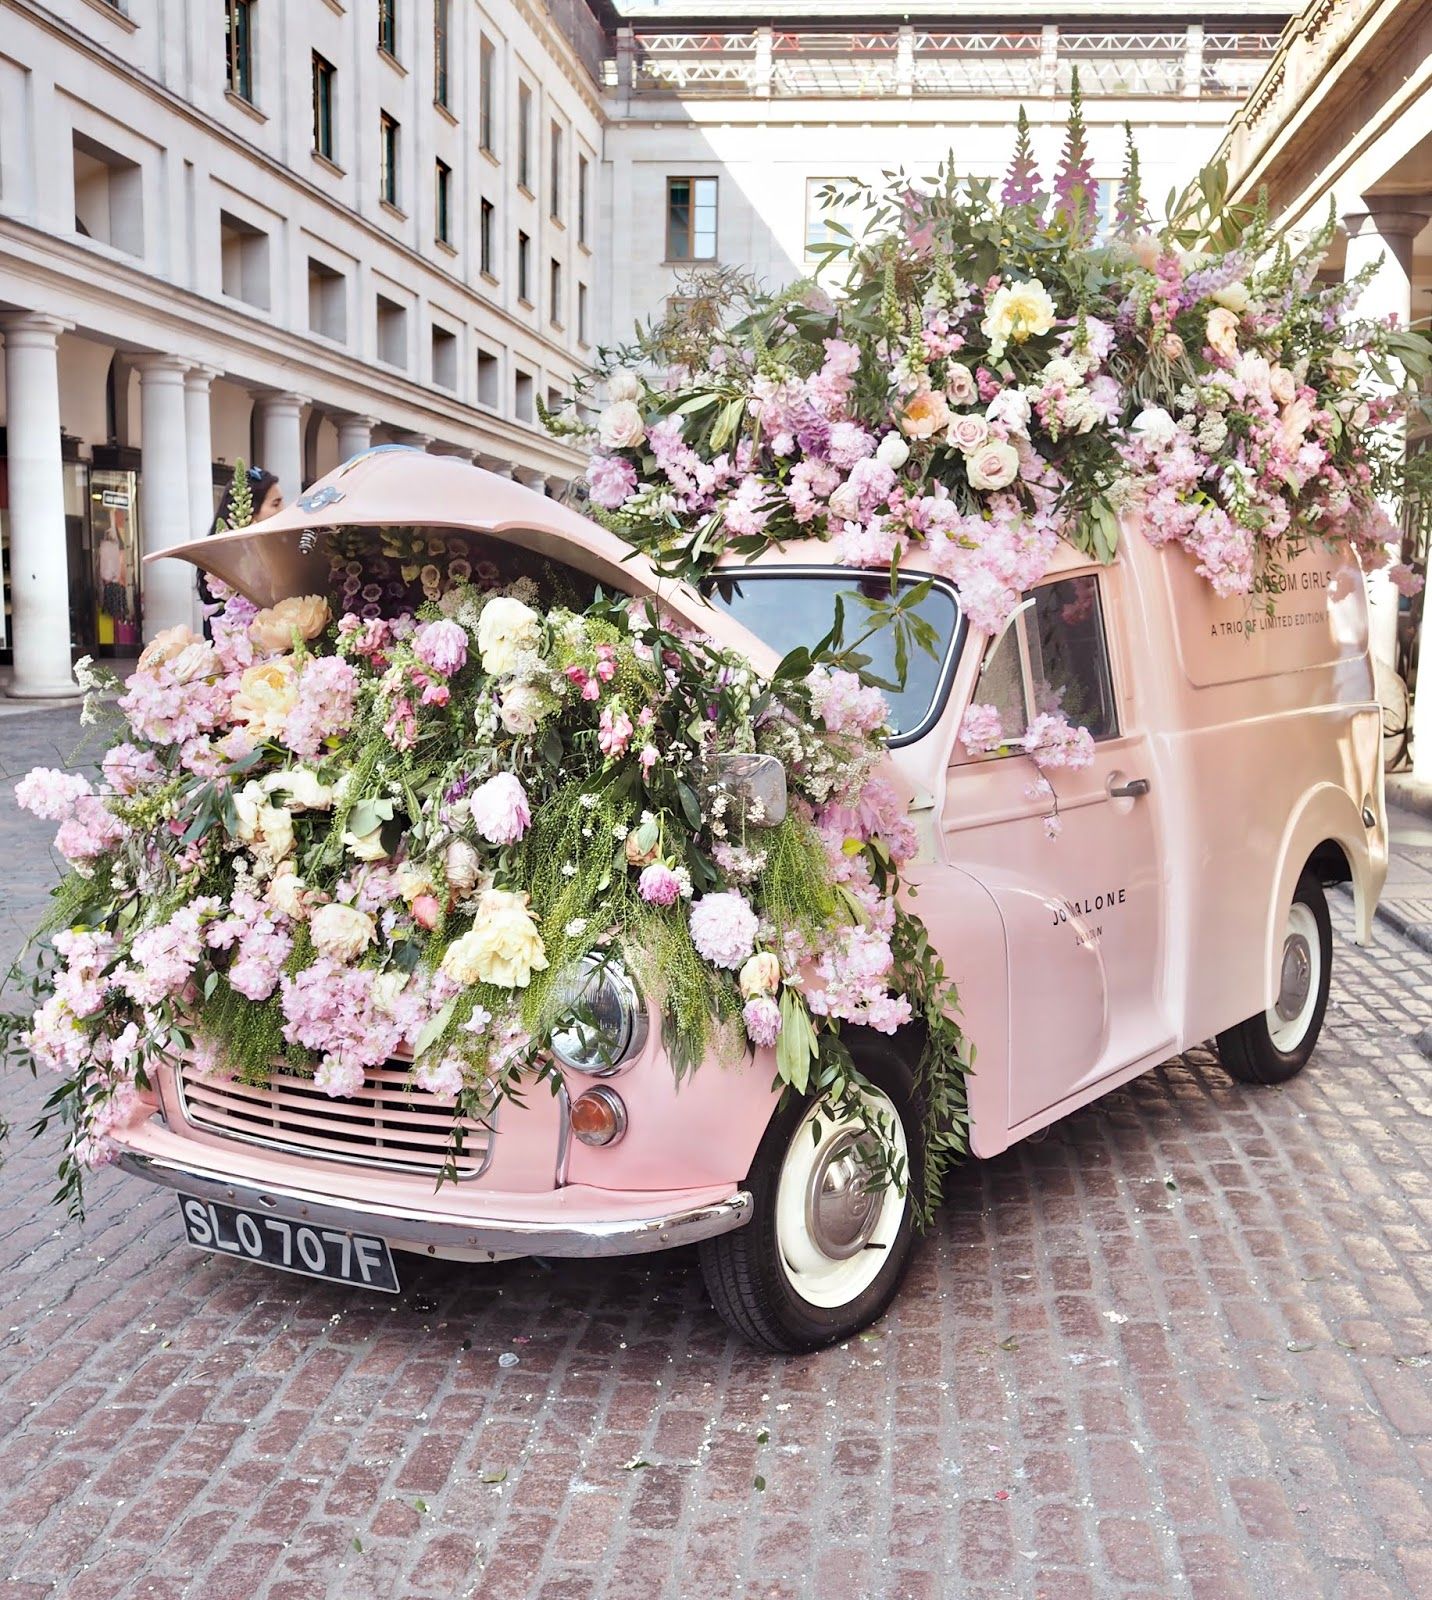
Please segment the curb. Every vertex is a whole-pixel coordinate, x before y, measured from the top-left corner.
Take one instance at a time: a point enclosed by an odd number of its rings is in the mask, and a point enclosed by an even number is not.
[[[1432,784],[1416,781],[1409,773],[1387,774],[1385,781],[1386,800],[1404,809],[1425,818],[1432,818]]]

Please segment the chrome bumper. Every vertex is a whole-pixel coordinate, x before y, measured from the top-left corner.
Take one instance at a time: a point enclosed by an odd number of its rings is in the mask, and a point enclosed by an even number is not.
[[[399,1247],[429,1247],[505,1256],[607,1257],[655,1251],[692,1243],[742,1227],[751,1219],[751,1195],[742,1189],[726,1200],[654,1217],[601,1222],[488,1220],[455,1216],[451,1213],[367,1201],[361,1208],[294,1187],[245,1183],[199,1165],[122,1148],[118,1161],[119,1168],[149,1181],[191,1195],[289,1219],[384,1238]]]

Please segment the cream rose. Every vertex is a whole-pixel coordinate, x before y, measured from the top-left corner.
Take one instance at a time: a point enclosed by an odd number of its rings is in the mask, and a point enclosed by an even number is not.
[[[1360,364],[1357,357],[1350,350],[1336,349],[1325,358],[1324,365],[1331,380],[1340,387],[1349,387],[1357,380],[1360,370]]]
[[[1019,455],[1014,446],[1006,442],[996,440],[988,443],[966,460],[966,469],[970,486],[976,490],[991,491],[1005,487],[1014,481],[1019,469]]]
[[[388,854],[382,842],[382,825],[381,823],[360,836],[350,831],[343,833],[342,841],[348,852],[357,859],[364,861],[378,861],[386,858]]]
[[[217,675],[222,669],[214,646],[206,640],[197,640],[187,645],[169,660],[168,667],[169,675],[176,684],[190,684],[198,679]]]
[[[355,907],[334,903],[322,907],[314,913],[309,927],[314,948],[319,954],[343,962],[355,961],[375,940],[376,928],[373,918]]]
[[[473,928],[449,946],[441,962],[442,970],[454,980],[464,985],[483,982],[506,988],[525,988],[534,972],[545,970],[548,964],[541,936],[526,908],[526,896],[493,889],[485,891],[479,899]]]
[[[306,917],[307,909],[305,898],[307,886],[290,860],[280,864],[268,886],[265,896],[267,903],[284,916],[294,921],[301,921]]]
[[[1206,324],[1206,336],[1208,344],[1221,359],[1232,365],[1239,353],[1237,339],[1239,319],[1233,312],[1223,307],[1217,307],[1208,313]]]
[[[765,995],[773,994],[780,984],[781,972],[779,958],[771,952],[758,952],[747,959],[740,969],[738,980],[741,993],[746,999],[753,999]]]
[[[237,821],[236,835],[241,842],[248,844],[254,842],[258,835],[258,817],[266,803],[263,785],[256,780],[250,780],[240,789],[233,792],[232,799]]]
[[[286,651],[292,648],[295,631],[304,641],[311,641],[324,631],[332,617],[326,598],[311,595],[285,598],[272,607],[258,612],[250,622],[248,630],[249,638],[258,649],[271,652]]]
[[[286,719],[298,701],[298,673],[291,658],[285,656],[251,666],[242,674],[238,691],[231,702],[230,713],[233,720],[244,724],[256,739],[274,738],[279,734]]]
[[[979,449],[988,441],[990,434],[989,424],[982,415],[966,413],[957,416],[952,419],[946,435],[947,443],[968,455]]]
[[[640,410],[632,400],[618,400],[603,410],[598,419],[597,430],[600,442],[606,449],[613,450],[636,447],[646,438],[646,431]]]
[[[258,843],[260,852],[271,863],[277,863],[291,854],[294,843],[292,819],[290,812],[283,808],[266,805],[259,810],[257,821]]]
[[[1021,342],[1048,332],[1053,327],[1056,313],[1052,297],[1037,278],[1000,287],[989,302],[981,326],[982,331],[991,342],[992,354],[1001,353],[1010,341]]]
[[[461,895],[465,895],[475,887],[481,874],[481,859],[474,847],[464,840],[453,840],[446,848],[443,864],[444,875],[449,886]]]
[[[912,395],[906,404],[898,425],[907,436],[916,439],[928,439],[945,428],[949,421],[949,409],[944,393],[934,390],[921,390]]]
[[[205,642],[186,625],[176,625],[159,632],[142,651],[137,664],[138,672],[153,673],[174,659],[191,646]]]
[[[1186,353],[1185,341],[1177,334],[1171,332],[1166,334],[1161,342],[1161,350],[1166,359],[1170,361],[1177,361],[1183,358]]]
[[[848,482],[839,485],[829,498],[829,511],[832,516],[843,519],[856,519],[860,513],[860,495],[858,490]]]
[[[1274,364],[1270,369],[1270,388],[1274,399],[1281,405],[1290,404],[1296,396],[1297,388],[1297,381],[1292,372],[1280,365]]]
[[[335,798],[332,788],[322,783],[312,768],[298,767],[268,774],[262,781],[262,789],[267,794],[280,793],[286,797],[285,804],[289,811],[315,810],[325,811],[330,809]]]
[[[522,652],[536,649],[541,640],[541,619],[533,610],[514,598],[500,596],[488,602],[480,614],[477,630],[477,640],[483,672],[498,676],[511,672]]]
[[[950,404],[958,406],[968,405],[978,399],[978,387],[975,379],[969,368],[961,363],[953,362],[948,365],[945,392]]]
[[[629,369],[618,368],[608,375],[607,386],[608,400],[613,403],[624,402],[634,402],[639,398],[641,391],[641,383],[638,375]]]
[[[1247,285],[1239,279],[1213,292],[1211,297],[1218,306],[1225,308],[1240,317],[1248,308],[1250,297]]]

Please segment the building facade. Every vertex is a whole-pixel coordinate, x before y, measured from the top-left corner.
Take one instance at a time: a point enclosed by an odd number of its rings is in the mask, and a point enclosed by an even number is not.
[[[513,0],[6,0],[0,52],[0,427],[0,649],[12,663],[11,694],[30,698],[68,692],[74,655],[130,655],[159,628],[196,617],[191,576],[177,563],[141,568],[141,556],[204,532],[236,458],[273,470],[287,499],[348,455],[379,441],[455,452],[557,494],[580,472],[580,456],[542,432],[537,404],[556,402],[601,344],[664,309],[691,265],[740,264],[772,284],[810,270],[809,244],[827,235],[825,184],[901,166],[919,177],[952,148],[963,171],[996,173],[1009,156],[1016,104],[1026,102],[1043,153],[1053,160],[1076,66],[1101,177],[1117,176],[1126,118],[1139,134],[1151,187],[1185,181],[1216,146],[1231,111],[1271,57],[1288,5],[1251,0],[1234,12],[1076,3],[985,5],[978,25],[903,7],[898,25],[835,0],[818,13],[778,5],[754,23],[747,8]]]

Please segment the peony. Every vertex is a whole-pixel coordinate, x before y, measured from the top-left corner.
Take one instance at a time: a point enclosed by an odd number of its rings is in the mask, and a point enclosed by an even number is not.
[[[257,740],[276,738],[282,730],[285,721],[298,702],[299,676],[291,657],[284,656],[251,666],[241,676],[238,690],[230,704],[230,719],[246,726],[250,734]]]
[[[690,912],[689,925],[692,940],[701,956],[713,965],[730,970],[738,968],[751,955],[758,929],[758,920],[754,911],[742,895],[729,891],[704,895],[694,903]]]
[[[507,988],[526,988],[533,972],[545,970],[548,964],[541,936],[526,907],[526,896],[490,888],[480,896],[472,929],[450,945],[442,958],[441,970],[459,984],[488,983]]]
[[[1206,336],[1208,344],[1221,359],[1230,365],[1237,359],[1238,353],[1237,335],[1239,327],[1239,318],[1231,311],[1222,307],[1217,307],[1208,313],[1206,321]]]
[[[371,916],[353,906],[331,903],[318,908],[311,919],[310,932],[314,947],[320,954],[342,962],[354,962],[376,939],[376,924]]]
[[[639,398],[641,391],[641,381],[637,373],[625,368],[617,368],[608,375],[606,383],[609,402],[634,402]]]
[[[594,504],[605,509],[613,510],[622,506],[635,490],[638,482],[638,475],[634,464],[622,457],[596,457],[588,464],[587,479],[590,496]]]
[[[875,452],[875,458],[879,463],[896,472],[905,465],[910,455],[910,447],[898,433],[889,433],[882,438]]]
[[[1178,436],[1178,426],[1168,411],[1162,407],[1149,405],[1142,409],[1131,425],[1131,431],[1149,445],[1162,446],[1173,442]]]
[[[780,959],[772,952],[759,952],[749,957],[741,967],[738,977],[740,992],[747,999],[754,999],[760,996],[773,994],[779,986],[781,979]]]
[[[1225,308],[1240,317],[1248,308],[1250,297],[1246,284],[1239,279],[1214,291],[1211,297],[1218,306]]]
[[[953,418],[946,434],[946,443],[968,455],[980,449],[989,439],[990,429],[987,420],[979,414],[965,413]]]
[[[137,664],[137,671],[153,675],[188,647],[205,642],[187,626],[180,624],[159,632],[142,651]]]
[[[638,878],[638,893],[646,903],[662,907],[673,906],[681,896],[681,883],[676,873],[667,865],[657,862],[645,867]]]
[[[902,430],[908,437],[920,440],[931,438],[946,427],[949,421],[949,409],[944,393],[931,389],[917,391],[907,402],[899,423]]]
[[[272,607],[258,612],[249,623],[248,636],[257,649],[269,652],[287,651],[293,648],[295,632],[305,642],[318,637],[328,625],[331,615],[327,600],[318,595],[286,597]]]
[[[749,1000],[742,1009],[742,1020],[749,1039],[758,1047],[768,1047],[774,1045],[781,1031],[781,1017],[779,1005],[771,997],[757,997]]]
[[[1022,342],[1050,331],[1054,324],[1056,312],[1052,298],[1038,279],[1000,286],[988,303],[980,329],[991,342],[991,355],[997,359],[1009,342]]]
[[[516,599],[500,596],[490,600],[484,607],[478,620],[477,639],[483,671],[491,675],[500,676],[511,672],[522,652],[536,649],[541,641],[541,619],[532,609]]]
[[[1012,432],[1026,434],[1032,413],[1031,402],[1020,389],[1010,388],[1000,392],[986,407],[985,416],[991,424],[1000,424]]]
[[[991,441],[966,459],[966,469],[970,486],[976,490],[989,491],[1001,489],[1013,482],[1019,471],[1019,455],[1014,446],[1005,441]]]
[[[609,450],[632,448],[642,443],[646,436],[646,430],[640,409],[632,400],[620,400],[608,406],[599,416],[597,426],[598,436],[603,447]]]
[[[523,837],[531,821],[529,802],[521,781],[513,773],[501,772],[484,782],[469,797],[470,816],[479,834],[490,843],[505,846],[515,843]]]
[[[424,666],[446,678],[458,673],[466,663],[468,650],[468,637],[461,625],[448,619],[421,624],[413,635],[412,646],[414,653]]]

